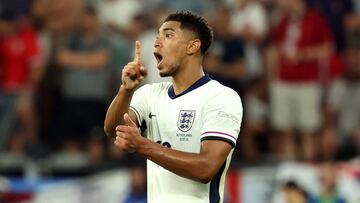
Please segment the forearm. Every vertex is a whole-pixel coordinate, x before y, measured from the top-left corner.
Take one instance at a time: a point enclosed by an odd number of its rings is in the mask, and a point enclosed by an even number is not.
[[[123,86],[121,86],[117,94],[111,103],[108,109],[105,117],[104,128],[105,133],[109,136],[114,137],[116,136],[115,131],[116,126],[120,124],[123,124],[123,115],[129,111],[130,102],[134,91],[130,91],[126,90]]]
[[[105,67],[109,60],[109,55],[107,51],[105,50],[99,50],[94,52],[88,53],[80,53],[67,50],[61,50],[58,55],[58,59],[59,63],[65,67],[72,68],[83,69],[92,70],[96,70],[101,69]]]
[[[329,43],[324,43],[322,44],[310,47],[305,48],[300,52],[303,60],[320,60],[325,58],[329,56],[333,51],[333,46]]]
[[[93,70],[100,69],[104,68],[106,64],[108,61],[108,55],[106,52],[102,51],[94,53],[74,53],[73,58],[72,62],[71,60],[71,65],[74,66],[85,69],[91,69]]]
[[[216,161],[212,160],[205,155],[200,153],[192,153],[184,152],[168,148],[156,143],[146,139],[137,151],[140,154],[144,156],[148,159],[168,170],[180,176],[187,178],[204,183],[209,182],[213,177],[221,166],[222,165],[218,165]]]

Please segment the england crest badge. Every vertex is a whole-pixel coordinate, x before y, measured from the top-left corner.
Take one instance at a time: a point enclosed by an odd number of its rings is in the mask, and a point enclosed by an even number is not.
[[[195,110],[180,110],[178,121],[178,127],[182,132],[186,132],[190,130],[193,124],[195,116]]]

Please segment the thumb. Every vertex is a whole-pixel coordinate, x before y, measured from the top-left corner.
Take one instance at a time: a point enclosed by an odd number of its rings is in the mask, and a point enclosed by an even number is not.
[[[129,115],[127,114],[129,113],[125,113],[124,116],[124,120],[125,124],[131,127],[137,127],[137,125],[133,122],[135,121],[132,121]]]

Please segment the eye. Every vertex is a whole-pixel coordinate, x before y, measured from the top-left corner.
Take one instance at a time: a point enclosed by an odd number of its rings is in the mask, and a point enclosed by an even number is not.
[[[170,34],[165,34],[166,39],[167,38],[170,38],[174,35]]]

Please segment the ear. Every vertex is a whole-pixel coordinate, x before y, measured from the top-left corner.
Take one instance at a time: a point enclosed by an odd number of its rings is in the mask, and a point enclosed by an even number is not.
[[[193,39],[195,40],[190,40],[188,45],[187,48],[187,54],[190,55],[197,53],[195,52],[200,52],[201,45],[201,41],[198,39]]]

